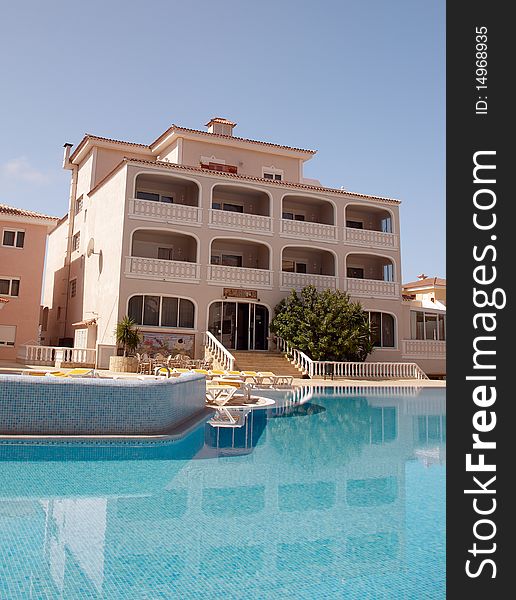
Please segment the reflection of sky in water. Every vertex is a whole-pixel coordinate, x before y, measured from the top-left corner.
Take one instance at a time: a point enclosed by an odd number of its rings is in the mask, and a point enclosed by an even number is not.
[[[445,552],[444,474],[445,440],[444,390],[426,390],[404,396],[379,392],[349,396],[313,395],[303,405],[284,406],[268,411],[252,411],[241,428],[215,428],[205,424],[181,442],[158,446],[0,446],[0,598],[304,598],[397,599],[444,598]]]

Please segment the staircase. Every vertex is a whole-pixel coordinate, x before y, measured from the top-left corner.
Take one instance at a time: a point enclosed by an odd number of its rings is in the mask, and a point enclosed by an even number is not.
[[[270,371],[278,375],[290,375],[297,378],[302,378],[302,373],[286,359],[284,354],[280,352],[264,351],[242,351],[230,350],[235,358],[235,370],[246,371],[254,371],[261,372]]]

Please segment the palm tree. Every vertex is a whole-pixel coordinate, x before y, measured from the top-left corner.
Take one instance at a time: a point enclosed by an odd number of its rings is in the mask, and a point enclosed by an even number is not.
[[[139,346],[141,339],[141,335],[140,331],[136,326],[136,322],[127,316],[124,316],[117,324],[115,331],[117,345],[123,347],[123,356],[126,357],[129,352],[133,352]]]

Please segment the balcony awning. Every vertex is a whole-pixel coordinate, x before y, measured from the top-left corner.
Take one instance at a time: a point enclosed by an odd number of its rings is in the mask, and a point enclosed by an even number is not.
[[[0,310],[10,301],[7,298],[0,297]]]

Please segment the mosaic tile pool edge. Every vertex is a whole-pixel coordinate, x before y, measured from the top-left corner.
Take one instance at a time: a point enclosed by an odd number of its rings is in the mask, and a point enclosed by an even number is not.
[[[202,411],[205,405],[205,383],[203,375],[189,374],[172,380],[153,381],[96,379],[92,378],[74,379],[32,378],[21,375],[0,375],[0,433],[7,435],[150,435],[163,434]]]

